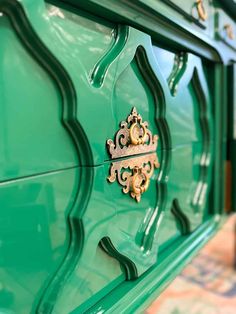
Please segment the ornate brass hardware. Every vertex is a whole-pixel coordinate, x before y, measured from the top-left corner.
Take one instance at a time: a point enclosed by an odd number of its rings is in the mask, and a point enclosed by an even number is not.
[[[107,140],[107,144],[109,152],[112,157],[112,159],[121,157],[134,155],[146,153],[155,151],[157,147],[158,136],[156,135],[153,136],[150,130],[148,130],[148,122],[142,122],[142,118],[137,112],[136,108],[134,107],[131,113],[127,118],[127,120],[120,123],[120,128],[116,135],[115,140],[115,144],[112,139]]]
[[[142,117],[137,112],[136,108],[134,107],[131,113],[126,120],[121,122],[120,127],[115,137],[115,143],[110,138],[107,142],[108,150],[113,160],[122,157],[127,157],[132,155],[147,154],[145,155],[126,159],[118,160],[112,163],[110,169],[110,174],[107,178],[109,182],[113,182],[117,179],[118,183],[123,186],[123,193],[129,193],[138,203],[141,199],[141,196],[149,187],[151,175],[153,175],[154,169],[160,167],[156,153],[158,137],[157,134],[153,136],[151,132],[148,128],[148,123],[142,121]]]
[[[133,158],[131,158],[124,160],[113,162],[110,168],[110,174],[107,178],[109,182],[115,182],[117,178],[118,183],[123,186],[123,193],[130,193],[131,197],[135,199],[139,203],[141,199],[141,195],[148,189],[150,183],[150,179],[154,172],[154,168],[158,168],[160,165],[158,161],[157,154],[153,153],[144,156],[140,156]],[[127,168],[129,170],[123,170]]]
[[[138,168],[136,165],[133,170],[132,185],[131,183],[132,192],[131,192],[136,198],[147,190],[149,186],[150,180],[145,173],[144,174],[143,168]]]
[[[135,122],[133,123],[132,124],[130,128],[130,136],[131,144],[136,145],[144,144],[146,139],[147,133],[147,129],[145,124],[144,123],[140,123],[140,128],[138,124],[138,120],[135,116]]]
[[[226,32],[227,37],[232,40],[235,38],[232,25],[230,24],[225,24],[224,27],[224,29]]]
[[[203,0],[196,0],[196,4],[199,18],[200,20],[204,21],[208,18],[207,13],[204,7]]]

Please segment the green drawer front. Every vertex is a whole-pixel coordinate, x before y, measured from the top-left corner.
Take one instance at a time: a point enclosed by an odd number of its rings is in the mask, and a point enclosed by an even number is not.
[[[152,41],[150,36],[125,24],[116,25],[80,11],[73,12],[40,2],[21,1],[23,6],[14,1],[0,1],[0,10],[4,13],[0,18],[1,50],[1,71],[0,100],[3,138],[1,142],[0,227],[0,310],[16,313],[82,313],[108,309],[117,313],[123,311],[129,302],[119,303],[127,295],[139,296],[143,293],[150,294],[152,281],[158,288],[163,287],[196,250],[204,243],[216,227],[218,219],[214,212],[213,195],[213,179],[216,137],[214,131],[215,111],[213,107],[212,65],[190,52],[175,52]],[[150,151],[143,151],[113,158],[106,144],[108,139],[115,141],[116,133],[135,107],[153,135],[158,135],[158,146]],[[149,158],[153,153],[159,161],[151,175],[148,190],[142,191],[139,199],[131,196],[134,189],[123,193],[122,184],[132,172],[130,163],[136,164],[140,158]],[[116,162],[125,162],[119,179],[119,170],[114,172],[114,182],[109,182],[107,178]],[[124,138],[119,141],[120,149],[131,143],[124,143]],[[153,268],[160,274],[150,280]]]
[[[187,1],[181,0],[139,0],[136,4],[141,7],[148,11],[155,16],[162,15],[171,21],[176,23],[190,32],[195,31],[200,35],[201,34],[207,35],[208,37],[213,38],[214,36],[214,9],[213,4],[211,0],[191,0]],[[131,1],[126,4],[131,7],[134,6],[134,3]],[[66,0],[69,2],[75,2],[72,0]]]
[[[189,1],[179,0],[164,0],[163,2],[167,4],[181,14],[188,20],[194,23],[200,27],[200,28],[204,29],[208,27],[209,16],[211,11],[210,1],[206,0],[193,0]]]

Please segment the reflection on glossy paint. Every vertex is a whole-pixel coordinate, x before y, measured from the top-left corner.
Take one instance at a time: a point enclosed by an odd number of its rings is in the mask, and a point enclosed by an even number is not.
[[[0,291],[0,304],[17,313],[29,313],[35,298],[34,294],[40,291],[48,280],[48,274],[57,268],[65,254],[67,247],[67,242],[65,214],[73,204],[73,198],[74,188],[78,171],[76,168],[75,170],[64,171],[53,174],[39,176],[28,179],[21,179],[1,184],[0,191],[0,202],[1,206],[0,217],[0,275],[2,288]],[[60,182],[64,182],[63,187]]]
[[[87,309],[121,284],[142,274],[156,264],[158,245],[174,239],[180,234],[170,213],[170,205],[174,197],[178,197],[193,226],[199,226],[203,219],[203,215],[208,209],[204,208],[203,214],[194,213],[191,204],[194,189],[199,177],[199,157],[202,150],[201,134],[194,110],[198,108],[198,99],[189,85],[191,66],[186,80],[179,80],[182,85],[176,98],[171,96],[166,82],[173,65],[173,53],[162,49],[155,60],[153,56],[150,38],[140,31],[129,28],[128,37],[121,38],[121,48],[112,58],[98,87],[92,86],[91,74],[98,63],[111,49],[115,40],[115,25],[90,16],[85,13],[81,15],[46,5],[46,19],[38,15],[38,25],[35,29],[44,43],[65,68],[75,86],[76,114],[91,147],[93,159],[86,171],[94,166],[94,173],[88,180],[85,172],[83,184],[79,181],[81,168],[77,168],[79,157],[61,122],[61,94],[44,70],[31,58],[14,33],[7,19],[0,19],[1,47],[0,51],[1,69],[0,80],[1,114],[8,119],[2,118],[1,165],[0,205],[0,306],[16,313],[30,313],[42,301],[44,312],[69,313],[79,307]],[[153,175],[149,190],[145,193],[141,204],[136,204],[117,191],[117,185],[109,186],[106,179],[110,163],[105,151],[104,142],[110,134],[114,134],[118,124],[133,106],[137,106],[154,132],[159,134],[158,128],[164,133],[159,147],[162,165],[160,172]],[[75,203],[78,189],[84,186],[92,191],[82,209],[84,195]],[[135,271],[126,274],[124,267],[127,258]],[[103,250],[102,239],[110,241],[113,250]],[[170,173],[166,157],[171,152],[173,156]],[[75,222],[73,230],[68,228],[68,218]],[[192,56],[202,73],[201,63],[197,57]],[[75,254],[69,255],[68,248],[72,244]],[[168,184],[168,198],[165,204],[166,186]],[[161,225],[164,208],[166,221]],[[41,2],[32,2],[32,6],[45,4]],[[47,293],[49,286],[55,294]],[[78,238],[71,240],[74,234],[79,234]],[[170,139],[168,123],[171,131],[172,145]],[[63,262],[69,260],[65,270]],[[57,278],[56,284],[51,280]],[[112,251],[114,258],[110,257]]]
[[[0,66],[1,70],[0,75],[0,109],[1,113],[0,120],[0,131],[1,135],[0,150],[0,181],[2,181],[49,171],[72,167],[78,164],[78,160],[71,140],[61,122],[62,101],[58,91],[48,75],[28,53],[22,45],[15,33],[7,17],[3,16],[0,20]],[[44,126],[42,129],[42,122]]]

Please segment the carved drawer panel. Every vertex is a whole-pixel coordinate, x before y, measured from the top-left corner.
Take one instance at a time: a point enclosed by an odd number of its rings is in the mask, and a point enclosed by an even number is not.
[[[197,246],[204,235],[203,229],[215,221],[214,216],[210,213],[214,156],[213,110],[209,80],[210,66],[194,54],[160,48],[158,42],[153,43],[150,36],[125,24],[117,25],[80,11],[73,12],[38,1],[31,4],[23,0],[22,5],[13,0],[8,2],[0,1],[0,8],[3,13],[0,17],[1,55],[2,72],[9,78],[0,87],[0,107],[6,118],[2,118],[3,130],[0,196],[1,201],[0,222],[1,243],[0,266],[2,285],[11,298],[6,307],[19,313],[35,312],[40,313],[84,313],[114,292],[116,303],[122,286],[124,296],[130,287],[140,289],[139,283],[159,265],[173,272],[181,256],[190,247]],[[164,280],[158,277],[157,285]],[[11,92],[15,85],[15,95]],[[14,70],[11,62],[15,62]]]

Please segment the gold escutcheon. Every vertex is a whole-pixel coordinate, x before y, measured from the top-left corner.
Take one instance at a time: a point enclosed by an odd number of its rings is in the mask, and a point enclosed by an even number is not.
[[[203,21],[207,21],[206,20],[208,16],[207,15],[207,13],[204,7],[203,0],[196,0],[196,4],[198,13],[199,19]]]
[[[121,122],[121,126],[115,137],[115,142],[111,138],[107,142],[107,147],[113,161],[110,167],[110,174],[107,179],[111,183],[116,181],[123,187],[122,190],[125,193],[130,193],[130,196],[138,202],[141,200],[141,195],[148,190],[150,183],[150,179],[154,173],[154,169],[160,167],[156,153],[158,137],[157,135],[152,135],[151,131],[148,128],[148,124],[145,120],[143,123],[141,116],[134,107],[126,120]],[[132,156],[132,159],[127,157]]]

